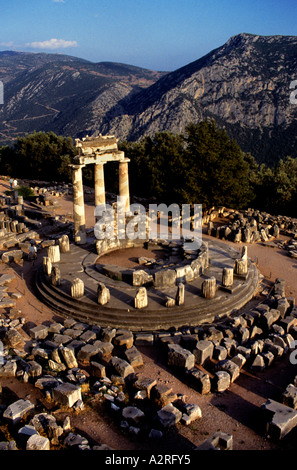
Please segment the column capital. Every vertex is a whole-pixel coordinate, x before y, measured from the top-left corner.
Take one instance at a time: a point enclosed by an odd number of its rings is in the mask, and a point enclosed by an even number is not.
[[[75,170],[78,170],[83,168],[87,165],[83,164],[69,164],[69,167]]]

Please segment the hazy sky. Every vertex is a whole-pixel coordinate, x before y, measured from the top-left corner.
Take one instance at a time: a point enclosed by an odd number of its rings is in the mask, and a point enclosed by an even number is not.
[[[222,45],[233,35],[243,32],[264,35],[297,35],[297,0],[135,0],[0,0],[0,50],[11,50],[37,52],[58,52],[84,58],[95,62],[106,61],[120,62],[157,70],[174,70],[199,58],[213,49]]]

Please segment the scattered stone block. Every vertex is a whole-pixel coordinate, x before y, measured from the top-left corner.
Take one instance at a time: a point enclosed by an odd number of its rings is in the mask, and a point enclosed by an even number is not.
[[[142,422],[144,420],[145,414],[138,408],[134,406],[126,406],[122,411],[122,416],[129,422],[133,422],[134,424],[138,424]]]
[[[154,335],[151,333],[135,333],[134,342],[135,346],[153,346],[154,342]]]
[[[264,412],[266,423],[266,431],[268,436],[272,438],[282,440],[297,424],[297,411],[285,405],[269,399],[260,407]]]
[[[189,425],[193,422],[197,420],[202,418],[202,413],[201,409],[198,405],[192,404],[186,404],[184,408],[181,420],[181,423],[185,425]]]
[[[179,368],[188,369],[190,369],[194,367],[195,361],[195,356],[189,351],[181,347],[180,345],[176,344],[169,344],[168,347],[168,365]]]
[[[133,368],[137,367],[141,367],[144,364],[142,355],[138,349],[134,346],[130,347],[132,348],[126,350],[125,355],[126,358]]]
[[[286,389],[282,396],[282,402],[283,404],[292,408],[295,409],[297,408],[297,388],[295,385],[291,384],[289,384]]]
[[[17,363],[14,361],[7,361],[1,366],[0,367],[0,377],[14,377],[16,376],[17,368]]]
[[[3,341],[8,347],[13,348],[17,348],[17,347],[21,348],[23,347],[25,343],[25,339],[23,335],[15,328],[9,328],[6,332]]]
[[[106,377],[106,370],[105,366],[97,362],[93,361],[90,362],[91,370],[91,375],[95,377],[102,378]]]
[[[246,362],[246,357],[239,353],[238,354],[231,358],[230,360],[236,364],[237,364],[240,369],[244,366]]]
[[[50,443],[49,439],[45,437],[38,434],[33,434],[28,440],[26,446],[26,450],[35,450],[33,451],[40,450],[50,450]]]
[[[216,365],[217,370],[222,370],[228,372],[230,376],[231,383],[232,383],[239,377],[240,373],[240,369],[238,365],[234,362],[230,361],[232,360],[226,359],[228,360],[218,362]]]
[[[62,383],[52,390],[52,396],[53,400],[60,404],[60,405],[69,407],[70,408],[79,400],[81,400],[81,391],[80,387],[69,383]]]
[[[196,362],[198,365],[202,365],[208,360],[212,358],[214,346],[212,342],[207,340],[200,340],[202,341],[198,341],[196,347],[193,352]]]
[[[181,420],[182,416],[182,412],[180,411],[170,403],[157,412],[157,416],[158,420],[162,427],[167,428],[168,428],[176,424]]]
[[[141,377],[143,378],[138,378],[138,380],[134,383],[134,387],[139,390],[144,390],[146,393],[148,398],[150,398],[151,390],[157,385],[157,381],[148,377]]]
[[[73,349],[63,346],[60,349],[61,353],[66,364],[69,369],[71,369],[79,366],[78,365]]]
[[[196,368],[192,368],[192,369],[186,371],[186,375],[189,380],[194,388],[201,394],[203,395],[209,393],[211,388],[211,383],[210,378],[208,374]]]
[[[252,370],[256,372],[260,372],[265,369],[265,362],[264,358],[262,354],[258,354],[254,359],[250,367],[251,369]]]
[[[225,371],[218,371],[214,373],[213,382],[213,387],[215,392],[223,392],[229,388],[231,383],[231,378],[229,373]]]
[[[113,356],[110,362],[110,365],[115,369],[119,376],[124,377],[122,378],[127,378],[129,375],[134,374],[134,368],[126,361],[116,356]]]
[[[34,404],[29,401],[30,400],[21,399],[16,401],[7,407],[3,414],[3,418],[7,420],[12,424],[16,424],[18,422],[23,418],[32,410],[35,408]]]
[[[77,360],[80,362],[85,363],[89,363],[92,357],[96,356],[99,352],[99,348],[97,345],[93,344],[87,344],[83,346],[82,346],[79,351],[77,355]]]
[[[40,340],[45,339],[48,335],[49,328],[47,326],[43,325],[39,325],[30,329],[29,332],[30,337],[36,340]]]
[[[219,431],[215,433],[208,439],[202,444],[200,446],[196,447],[196,450],[232,450],[233,446],[233,439],[232,435],[225,433]]]

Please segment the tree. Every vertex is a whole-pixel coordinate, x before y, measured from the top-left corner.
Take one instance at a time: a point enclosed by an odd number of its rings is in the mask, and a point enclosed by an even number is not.
[[[67,165],[71,162],[77,151],[73,144],[72,139],[56,135],[52,132],[38,132],[18,138],[14,145],[8,149],[6,148],[1,152],[2,158],[1,162],[8,173],[20,178],[37,179],[49,181],[58,181],[64,180],[69,181],[70,177],[69,167]]]
[[[183,191],[186,202],[197,203],[203,204],[205,208],[213,206],[224,205],[228,207],[240,208],[245,206],[252,200],[252,194],[249,179],[249,172],[250,168],[249,163],[237,143],[228,136],[227,132],[223,129],[219,129],[214,120],[210,120],[188,125],[186,129],[186,145],[185,158],[186,160],[184,169],[185,175],[185,185]]]

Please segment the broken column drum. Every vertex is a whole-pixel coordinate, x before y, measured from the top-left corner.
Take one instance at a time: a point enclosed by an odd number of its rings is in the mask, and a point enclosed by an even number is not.
[[[210,277],[209,279],[205,279],[202,284],[202,294],[204,298],[210,299],[214,298],[216,293],[216,278],[214,277]]]
[[[234,271],[233,268],[223,268],[222,277],[222,285],[225,287],[231,287],[233,284],[233,280],[234,276],[233,275]]]

